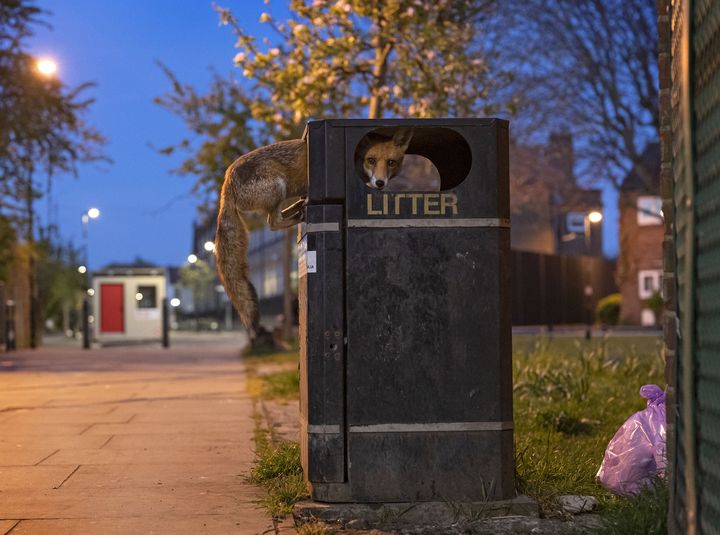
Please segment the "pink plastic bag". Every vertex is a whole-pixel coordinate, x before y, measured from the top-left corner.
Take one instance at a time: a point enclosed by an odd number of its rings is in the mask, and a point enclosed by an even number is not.
[[[664,391],[655,384],[643,385],[639,393],[648,400],[646,408],[632,415],[616,433],[609,443],[600,468],[597,474],[598,481],[607,489],[618,494],[636,494],[656,476],[664,477],[666,462],[665,448],[666,444],[666,415]]]

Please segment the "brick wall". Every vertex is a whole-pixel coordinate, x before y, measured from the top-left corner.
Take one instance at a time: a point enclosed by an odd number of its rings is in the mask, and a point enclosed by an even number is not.
[[[639,288],[638,275],[640,270],[663,270],[662,249],[665,230],[662,224],[643,226],[637,224],[637,197],[641,195],[637,192],[625,191],[620,193],[620,219],[619,223],[620,233],[620,250],[617,269],[617,281],[622,296],[621,323],[639,325],[641,321],[642,300],[639,296]]]
[[[671,99],[672,83],[671,58],[672,39],[671,26],[672,0],[657,0],[659,47],[659,57],[660,150],[661,154],[660,189],[663,202],[664,223],[663,232],[663,291],[665,303],[663,322],[664,351],[666,383],[666,401],[668,474],[672,478],[674,473],[675,457],[675,438],[677,405],[676,386],[676,358],[677,338],[675,259],[673,237],[674,210],[673,206],[674,184],[672,163],[673,157],[671,112],[672,113]],[[675,499],[672,480],[669,485],[670,492],[668,516],[668,531],[673,534],[676,530],[674,507]]]

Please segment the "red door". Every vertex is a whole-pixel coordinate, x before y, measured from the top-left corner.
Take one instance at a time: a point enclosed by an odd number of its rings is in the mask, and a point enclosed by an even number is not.
[[[101,321],[100,331],[105,333],[114,332],[124,332],[124,307],[123,284],[100,284]]]

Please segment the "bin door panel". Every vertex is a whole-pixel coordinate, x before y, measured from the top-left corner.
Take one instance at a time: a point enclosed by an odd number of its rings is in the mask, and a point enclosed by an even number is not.
[[[508,229],[473,228],[348,228],[346,274],[348,347],[347,368],[348,423],[349,427],[391,423],[498,422],[511,420],[510,384],[507,326],[509,312],[503,293],[507,287],[507,251]]]
[[[301,413],[301,453],[306,476],[312,482],[343,482],[345,478],[344,371],[344,315],[342,221],[342,206],[316,206],[307,206],[306,222],[302,227],[298,254],[301,363],[300,367]],[[308,308],[308,303],[323,304],[311,312]]]
[[[100,331],[104,333],[122,333],[125,331],[124,326],[124,291],[123,284],[101,284],[100,289],[101,317]]]

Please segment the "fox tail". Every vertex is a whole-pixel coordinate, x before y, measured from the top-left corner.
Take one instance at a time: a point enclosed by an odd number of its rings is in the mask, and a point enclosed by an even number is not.
[[[234,203],[225,202],[224,195],[221,200],[217,223],[215,246],[216,262],[219,277],[245,328],[251,341],[255,339],[259,325],[259,310],[257,293],[249,278],[249,272],[247,259],[248,245],[248,228]]]

